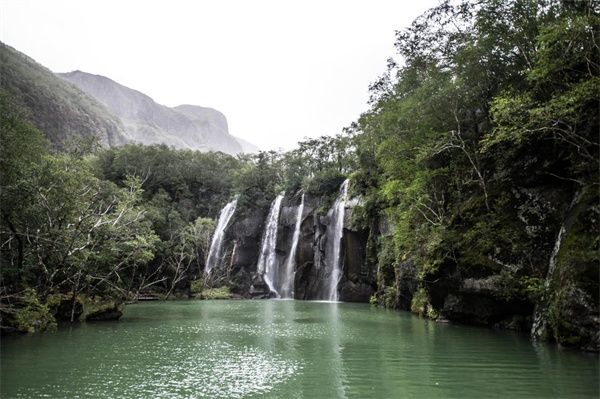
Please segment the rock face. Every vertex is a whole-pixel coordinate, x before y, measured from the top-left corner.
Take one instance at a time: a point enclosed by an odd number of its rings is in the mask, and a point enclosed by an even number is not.
[[[239,142],[228,133],[228,126],[225,116],[215,109],[192,105],[182,105],[172,108],[156,103],[152,98],[138,91],[131,89],[103,76],[90,74],[80,71],[57,74],[102,103],[123,122],[128,140],[144,144],[166,144],[176,148],[208,151],[213,150],[233,154],[242,153],[243,149]]]
[[[73,138],[88,137],[97,137],[103,146],[114,146],[123,144],[128,141],[125,127],[119,118],[115,117],[103,104],[76,87],[57,76],[49,70],[25,55],[0,42],[0,69],[1,91],[19,106],[28,111],[26,116],[57,148],[64,148]]]
[[[407,261],[401,262],[398,267],[398,271],[396,274],[396,286],[397,288],[395,301],[399,309],[410,311],[413,297],[418,287],[417,270],[413,261],[408,259]]]
[[[455,267],[448,266],[443,268],[436,274],[428,275],[425,283],[425,287],[429,295],[431,304],[438,313],[440,318],[465,324],[502,327],[510,325],[512,320],[516,317],[522,321],[518,329],[526,330],[531,323],[531,315],[533,311],[533,305],[524,297],[512,297],[507,295],[501,276],[495,275],[482,278],[467,278],[462,276],[459,270]]]
[[[258,153],[260,150],[257,146],[247,141],[236,136],[234,136],[236,140],[240,145],[242,147],[242,151],[245,153]]]
[[[229,134],[225,116],[217,110],[193,105],[182,105],[172,108],[157,104],[147,95],[119,84],[108,78],[79,71],[55,74],[25,55],[0,42],[0,75],[2,92],[27,112],[26,117],[57,147],[63,149],[74,138],[98,137],[101,145],[108,147],[134,142],[145,144],[165,144],[181,149],[221,151],[230,154],[246,152],[257,152],[258,148],[252,144]]]
[[[219,270],[215,270],[215,275],[218,281],[231,285],[231,292],[245,297],[249,297],[254,283],[259,286],[261,282],[252,277],[255,276],[260,248],[266,210],[256,209],[241,218],[234,214],[234,219],[227,231],[223,253],[224,258],[223,267]],[[269,290],[263,289],[263,293]]]
[[[78,299],[74,302],[72,297],[64,296],[50,309],[56,320],[59,321],[68,322],[72,320],[75,321],[79,321],[80,317],[83,312],[83,305]]]
[[[597,239],[599,228],[598,193],[584,190],[556,197],[556,190],[530,189],[518,192],[528,200],[517,208],[517,221],[522,222],[525,237],[521,236],[519,240],[513,239],[511,246],[520,241],[530,240],[526,252],[513,257],[510,262],[498,260],[493,254],[487,258],[495,263],[496,269],[484,268],[477,264],[468,264],[470,258],[448,257],[417,279],[422,293],[416,312],[422,313],[423,303],[432,311],[429,317],[461,323],[516,330],[530,334],[532,340],[553,341],[561,346],[594,351],[600,351],[600,317],[598,292],[600,277],[597,256]],[[495,253],[501,254],[508,246],[497,240]],[[538,272],[531,277],[533,267]]]
[[[86,315],[85,320],[88,321],[104,321],[119,320],[123,313],[122,305],[115,303],[95,309]]]
[[[232,291],[245,297],[260,298],[268,298],[273,296],[262,278],[257,272],[256,267],[258,260],[267,210],[253,210],[247,215],[235,221],[228,230],[225,248],[225,264],[230,266],[220,271],[215,279],[215,284],[227,283],[232,287]],[[307,300],[320,299],[328,276],[328,272],[325,261],[326,233],[328,221],[323,206],[323,198],[306,195],[296,255],[296,269],[294,281],[294,298]],[[375,283],[374,277],[375,273],[374,266],[367,263],[366,256],[367,232],[352,227],[350,223],[353,204],[350,200],[346,211],[348,216],[345,218],[342,242],[342,277],[338,286],[340,300],[351,302],[367,302],[374,291]],[[282,270],[291,251],[300,195],[285,197],[282,203],[277,233],[276,256],[279,265]]]

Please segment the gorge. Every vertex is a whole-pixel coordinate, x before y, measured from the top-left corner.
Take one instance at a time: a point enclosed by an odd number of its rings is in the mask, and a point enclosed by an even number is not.
[[[499,1],[442,1],[395,35],[396,60],[389,59],[384,73],[369,85],[368,107],[337,134],[305,137],[289,150],[244,151],[253,146],[230,135],[224,113],[196,105],[162,106],[145,95],[99,75],[77,72],[57,75],[6,44],[0,43],[0,266],[1,397],[115,397],[450,397],[515,396],[599,397],[600,343],[600,116],[599,8],[597,2],[515,0]],[[267,120],[273,111],[257,99],[243,105]],[[281,103],[302,91],[280,84],[282,97],[270,96]],[[314,114],[298,112],[294,117],[310,119]],[[281,125],[276,133],[284,137],[289,127]]]

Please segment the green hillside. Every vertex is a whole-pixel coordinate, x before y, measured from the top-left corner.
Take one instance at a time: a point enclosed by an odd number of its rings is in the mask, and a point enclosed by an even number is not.
[[[62,148],[72,137],[86,137],[97,136],[101,144],[105,146],[112,146],[126,143],[123,126],[119,120],[108,112],[104,106],[71,84],[58,77],[51,71],[4,43],[0,43],[0,76],[1,90],[11,97],[15,103],[27,111],[29,120],[57,147]]]

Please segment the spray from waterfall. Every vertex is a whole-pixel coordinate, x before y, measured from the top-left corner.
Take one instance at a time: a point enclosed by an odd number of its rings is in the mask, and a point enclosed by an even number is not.
[[[222,255],[222,246],[225,232],[230,220],[234,213],[237,205],[237,198],[226,204],[220,213],[216,228],[213,234],[211,245],[208,256],[206,260],[205,270],[208,275],[214,267],[219,267]]]
[[[329,218],[329,223],[326,234],[327,234],[326,257],[327,267],[329,271],[329,278],[326,285],[324,299],[331,301],[338,301],[338,284],[342,275],[341,254],[341,243],[343,235],[343,231],[345,211],[345,207],[347,199],[349,180],[345,180],[340,188],[338,196],[328,214]]]
[[[304,192],[301,198],[301,202],[298,208],[296,216],[296,220],[291,249],[284,269],[284,273],[282,277],[281,289],[280,290],[281,298],[290,299],[294,299],[294,280],[296,265],[296,255],[300,232],[304,207]]]
[[[271,205],[266,224],[257,268],[258,273],[263,275],[263,279],[271,291],[274,292],[279,298],[279,294],[275,286],[278,278],[278,267],[276,255],[277,232],[280,209],[284,194],[282,191],[276,198]]]

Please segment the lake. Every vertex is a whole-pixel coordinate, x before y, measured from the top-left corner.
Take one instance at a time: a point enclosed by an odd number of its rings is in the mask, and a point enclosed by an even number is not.
[[[117,322],[86,323],[39,335],[2,337],[1,346],[1,398],[47,397],[132,398],[234,398],[251,397],[284,398],[389,398],[422,397],[430,398],[533,397],[597,398],[599,394],[599,363],[597,354],[563,351],[546,344],[532,344],[526,337],[508,332],[439,323],[419,318],[408,313],[380,309],[361,304],[274,300],[233,300],[229,301],[181,301],[142,303],[127,306],[123,318]]]

